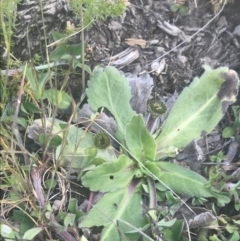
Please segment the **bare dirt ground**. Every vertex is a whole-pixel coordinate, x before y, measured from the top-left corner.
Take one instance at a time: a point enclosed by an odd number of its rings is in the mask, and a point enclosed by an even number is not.
[[[240,49],[239,42],[240,38],[233,34],[235,27],[240,24],[240,1],[235,1],[235,4],[228,4],[220,15],[208,25],[206,24],[214,17],[213,8],[209,1],[199,1],[196,8],[193,6],[188,16],[183,16],[178,13],[171,13],[170,8],[174,1],[145,1],[131,4],[125,14],[120,18],[97,24],[87,35],[86,39],[93,50],[91,59],[100,64],[104,59],[106,64],[112,64],[126,72],[136,73],[151,72],[154,77],[159,94],[166,92],[172,93],[176,90],[178,92],[196,76],[202,73],[201,66],[207,64],[214,68],[221,66],[226,66],[240,73]],[[128,59],[135,60],[129,63],[125,60],[111,57],[124,51],[130,47]],[[191,38],[198,30],[200,32]],[[127,62],[125,65],[124,60]]]

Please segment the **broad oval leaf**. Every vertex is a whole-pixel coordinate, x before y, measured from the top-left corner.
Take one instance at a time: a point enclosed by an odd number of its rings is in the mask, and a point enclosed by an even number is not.
[[[47,189],[54,189],[57,185],[58,184],[56,180],[54,179],[47,179],[44,183],[44,184]]]
[[[51,104],[60,108],[61,109],[67,109],[70,105],[72,101],[72,99],[70,95],[64,91],[60,91],[56,89],[49,89],[44,91],[43,98],[47,98]]]
[[[26,110],[27,110],[33,113],[40,113],[40,109],[33,103],[31,102],[23,102],[23,104]]]
[[[117,160],[110,162],[104,163],[93,170],[88,172],[82,178],[82,182],[83,186],[88,187],[93,191],[98,191],[103,192],[114,191],[127,186],[131,181],[134,176],[136,171],[136,166],[135,168],[134,163],[131,159],[124,155],[121,155]]]
[[[113,192],[105,194],[101,200],[95,205],[93,207],[83,221],[79,225],[80,228],[85,227],[104,226],[101,237],[101,241],[118,241],[125,240],[134,241],[138,240],[139,234],[131,231],[136,231],[131,226],[124,224],[127,223],[137,228],[140,228],[142,224],[142,216],[141,191],[138,189],[140,188],[139,181],[133,180],[127,188],[123,188]]]
[[[36,227],[31,229],[27,231],[26,231],[23,237],[23,239],[28,240],[33,240],[34,237],[43,230],[43,227]]]
[[[222,137],[225,138],[231,138],[229,137],[234,136],[235,132],[234,128],[229,126],[228,126],[224,128],[222,132]]]
[[[155,141],[151,135],[148,131],[144,123],[142,115],[135,115],[137,116],[133,116],[126,128],[126,131],[125,138],[128,149],[132,155],[138,159],[139,161],[143,161],[147,159],[151,160],[155,159],[156,151],[156,145]]]
[[[4,238],[5,241],[15,240],[14,230],[9,226],[3,223],[1,224],[0,225],[0,231],[2,238]]]
[[[64,226],[66,227],[70,226],[71,228],[73,226],[76,218],[76,214],[71,213],[67,213],[67,214],[64,219]]]
[[[58,32],[56,31],[52,31],[51,33],[54,41],[57,41],[65,37],[66,37],[66,35]]]
[[[88,88],[86,89],[86,93],[88,97],[88,102],[91,108],[96,111],[101,107],[105,107],[111,112],[115,119],[117,123],[118,129],[116,135],[122,142],[124,138],[125,128],[127,124],[135,113],[132,109],[130,105],[131,94],[131,90],[127,80],[116,68],[109,66],[104,69],[100,68],[95,69],[91,78],[88,82]]]
[[[229,105],[235,102],[238,91],[238,86],[239,80],[236,72],[225,67],[220,68],[213,70],[209,67],[205,66],[205,71],[201,78],[195,78],[191,84],[183,90],[171,111],[165,123],[159,136],[156,140],[158,149],[161,150],[165,149],[171,146],[178,148],[182,148],[188,144],[194,139],[200,138],[202,132],[208,133],[212,131],[221,119]]]
[[[49,147],[54,148],[55,148],[61,144],[62,142],[62,138],[59,136],[58,135],[54,136],[51,137],[51,134],[46,134],[42,133],[40,134],[39,135],[39,139],[38,139],[41,146],[46,146],[48,142],[49,143]]]

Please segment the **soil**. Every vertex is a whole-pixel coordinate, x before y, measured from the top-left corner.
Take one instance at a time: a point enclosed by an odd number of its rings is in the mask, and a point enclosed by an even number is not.
[[[191,8],[189,16],[183,16],[178,13],[174,13],[170,11],[170,7],[174,2],[169,0],[163,1],[145,0],[138,4],[131,4],[123,17],[116,19],[110,19],[106,22],[97,23],[86,35],[86,40],[93,50],[92,57],[94,65],[101,63],[105,60],[104,64],[115,64],[111,57],[125,50],[130,46],[126,42],[127,39],[132,39],[146,41],[146,45],[143,47],[136,45],[131,47],[138,50],[140,56],[134,61],[125,65],[114,65],[124,72],[141,73],[145,71],[151,72],[154,79],[158,94],[163,95],[167,93],[180,92],[184,86],[188,85],[191,80],[202,73],[202,65],[207,64],[214,68],[221,66],[226,66],[240,73],[240,38],[233,35],[234,28],[240,24],[240,1],[235,1],[235,4],[228,4],[222,13],[206,27],[203,27],[214,17],[213,10],[213,6],[207,1],[197,1],[198,5],[197,8]],[[165,31],[160,27],[165,22],[178,29],[179,33],[174,32],[170,34]],[[159,62],[165,64],[160,74],[153,74],[154,64],[158,66]],[[203,28],[195,37],[189,38],[202,28]],[[187,41],[177,48],[183,41]]]
[[[140,1],[130,1],[130,5],[122,16],[114,19],[110,18],[105,21],[98,21],[91,30],[85,31],[85,40],[88,44],[87,53],[88,64],[93,68],[98,64],[113,65],[125,72],[137,73],[150,72],[154,79],[156,94],[161,95],[168,93],[180,92],[184,86],[188,85],[195,76],[199,76],[203,72],[202,65],[207,64],[214,68],[221,66],[227,66],[240,74],[240,33],[234,34],[234,30],[240,23],[240,0],[227,4],[218,17],[214,15],[214,6],[216,11],[217,3],[213,6],[209,0],[196,0],[180,1],[189,9],[189,13],[186,17],[177,12],[173,13],[169,8],[176,2],[172,0],[142,0]],[[37,53],[44,54],[45,48],[43,28],[39,25],[41,14],[40,8],[32,2],[22,0],[18,8],[18,28],[16,28],[16,43],[14,53],[16,57],[25,60]],[[76,26],[80,23],[75,19],[66,0],[58,1],[54,0],[48,1],[43,1],[45,17],[46,34],[49,42],[53,42],[50,36],[52,30],[65,31],[67,20]],[[76,83],[73,78],[70,88],[77,99],[81,90],[78,79]],[[132,57],[126,57],[129,61],[112,57],[128,49]],[[76,35],[72,41],[79,44],[80,35]],[[209,25],[208,22],[215,17],[215,18]],[[157,74],[154,70],[159,67]],[[169,30],[163,30],[164,26]]]

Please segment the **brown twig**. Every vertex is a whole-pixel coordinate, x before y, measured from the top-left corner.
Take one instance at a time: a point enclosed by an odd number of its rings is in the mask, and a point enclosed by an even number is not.
[[[90,192],[90,194],[87,207],[86,212],[87,214],[89,212],[93,204],[94,192]]]

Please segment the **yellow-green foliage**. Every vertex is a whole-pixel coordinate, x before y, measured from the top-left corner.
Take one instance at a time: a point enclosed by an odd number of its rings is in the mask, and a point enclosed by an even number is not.
[[[1,46],[5,46],[5,48],[9,51],[10,51],[11,41],[12,34],[15,27],[15,23],[17,12],[17,4],[18,4],[20,0],[11,0],[7,1],[5,0],[1,0],[0,3],[0,18],[1,26],[0,30],[1,40]]]
[[[15,26],[15,22],[17,14],[17,5],[20,0],[10,0],[8,1],[4,0],[0,0],[0,43],[1,59],[4,58],[6,59],[7,67],[7,69],[9,69],[10,63],[10,57],[11,47],[13,44],[12,39],[13,33]],[[8,78],[5,76],[0,76],[0,100],[1,104],[0,106],[0,110],[3,110],[9,98],[9,91],[7,87],[8,82]],[[1,61],[1,65],[3,64]]]
[[[121,15],[128,4],[128,0],[72,0],[71,3],[72,8],[75,14],[81,19],[82,15],[84,26],[86,26],[100,19],[104,19],[108,17],[115,17]]]

